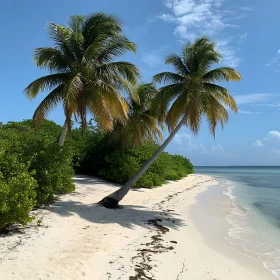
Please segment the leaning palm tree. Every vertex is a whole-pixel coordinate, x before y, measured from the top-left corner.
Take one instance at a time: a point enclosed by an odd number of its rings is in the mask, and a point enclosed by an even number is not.
[[[146,141],[159,141],[163,139],[162,133],[160,128],[163,127],[159,124],[157,116],[154,113],[151,107],[153,99],[157,96],[158,92],[157,88],[152,84],[134,84],[129,86],[129,92],[127,102],[129,105],[128,119],[125,122],[115,121],[114,128],[109,134],[112,142],[121,142],[123,147],[127,147],[130,145],[133,147],[138,146],[142,144]]]
[[[49,70],[51,74],[33,81],[25,90],[27,97],[31,99],[36,98],[39,92],[50,91],[35,111],[33,118],[36,124],[40,124],[47,116],[50,111],[60,103],[63,104],[66,119],[63,128],[58,144],[63,145],[67,130],[70,126],[72,117],[80,121],[82,125],[82,131],[85,132],[86,120],[88,114],[93,114],[98,123],[99,127],[104,130],[112,130],[114,118],[122,122],[127,119],[128,105],[123,97],[122,91],[125,89],[128,82],[135,82],[139,75],[139,71],[136,66],[128,62],[120,61],[116,61],[116,58],[128,51],[136,52],[136,45],[128,40],[123,34],[121,24],[118,18],[102,13],[99,13],[88,16],[72,16],[67,27],[50,22],[47,26],[50,38],[54,43],[54,47],[37,48],[34,53],[34,59],[38,67]]]
[[[239,81],[242,77],[237,71],[232,68],[227,67],[213,68],[215,64],[219,63],[222,56],[217,50],[214,44],[204,37],[197,40],[192,44],[187,44],[183,49],[181,56],[174,54],[169,55],[166,60],[166,64],[173,66],[176,72],[165,72],[155,75],[153,79],[155,83],[167,83],[160,90],[159,94],[155,97],[154,107],[158,114],[159,121],[164,119],[171,133],[155,154],[147,161],[133,177],[118,190],[103,199],[100,203],[106,207],[111,208],[117,207],[122,198],[126,195],[133,185],[158,157],[170,142],[183,125],[187,126],[194,134],[198,132],[202,121],[202,117],[206,117],[209,124],[210,131],[215,137],[215,128],[219,123],[223,126],[228,120],[228,114],[225,106],[237,113],[238,109],[236,103],[229,93],[228,89],[215,83],[222,81]]]

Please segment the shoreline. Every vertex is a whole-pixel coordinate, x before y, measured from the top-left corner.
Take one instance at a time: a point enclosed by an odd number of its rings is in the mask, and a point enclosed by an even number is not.
[[[196,226],[203,238],[204,243],[209,247],[225,257],[235,261],[241,266],[243,266],[251,271],[257,272],[261,279],[277,279],[270,270],[265,267],[263,261],[258,257],[257,253],[250,252],[240,245],[231,244],[228,235],[229,231],[232,227],[227,219],[228,214],[231,211],[232,203],[228,196],[223,193],[224,189],[219,183],[218,185],[209,187],[205,192],[198,194],[196,202],[192,209],[192,217]],[[206,222],[201,220],[200,216],[203,216]],[[259,278],[252,278],[255,279],[259,279]]]
[[[233,258],[229,258],[209,247],[206,243],[192,216],[192,210],[197,200],[197,195],[204,192],[209,186],[217,184],[214,177],[203,175],[191,175],[177,182],[170,182],[164,186],[152,189],[139,189],[131,191],[122,202],[123,208],[118,210],[110,210],[94,204],[119,186],[99,179],[85,176],[75,176],[76,189],[74,193],[61,196],[60,200],[45,209],[33,211],[37,219],[19,233],[10,234],[4,237],[0,237],[0,262],[1,280],[12,279],[78,279],[113,280],[118,279],[122,280],[151,279],[157,280],[166,279],[170,280],[195,279],[255,279],[277,279],[275,278],[263,278],[262,275],[271,275],[265,268],[261,269],[256,263],[249,267],[244,267]],[[38,218],[43,221],[41,226],[35,225]]]

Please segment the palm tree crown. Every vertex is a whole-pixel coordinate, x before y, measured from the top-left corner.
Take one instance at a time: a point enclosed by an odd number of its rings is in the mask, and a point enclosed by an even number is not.
[[[174,129],[181,119],[184,118],[186,124],[194,133],[198,132],[202,120],[202,116],[206,116],[208,121],[211,133],[215,136],[215,128],[219,122],[222,126],[228,121],[228,114],[224,104],[236,113],[238,110],[235,100],[230,96],[228,89],[216,84],[216,82],[225,81],[239,81],[242,77],[237,71],[229,67],[222,67],[213,69],[213,65],[219,63],[222,56],[216,49],[214,44],[204,37],[197,40],[192,44],[188,44],[183,48],[181,56],[174,54],[169,55],[166,60],[166,64],[172,65],[176,72],[166,72],[160,73],[154,76],[153,81],[157,83],[167,83],[167,85],[162,87],[159,94],[157,95],[155,105],[158,111],[160,118],[165,120],[170,132]]]
[[[49,70],[51,74],[40,78],[31,83],[25,90],[27,97],[31,99],[35,98],[40,91],[50,91],[43,101],[39,105],[34,114],[35,123],[39,123],[46,118],[50,110],[62,102],[65,110],[66,120],[70,123],[73,115],[82,122],[82,128],[85,128],[87,112],[93,114],[100,128],[106,130],[111,130],[113,126],[113,120],[116,118],[122,121],[127,120],[128,105],[122,95],[122,91],[126,88],[128,82],[135,82],[139,75],[139,71],[136,66],[128,62],[122,61],[115,61],[117,57],[123,54],[127,51],[136,51],[136,45],[128,40],[123,34],[120,22],[118,18],[102,13],[99,13],[88,16],[71,16],[68,26],[64,26],[53,23],[49,23],[47,26],[50,38],[54,43],[54,47],[37,48],[34,53],[34,59],[38,67]]]
[[[114,140],[120,140],[123,146],[133,145],[131,146],[140,145],[145,141],[160,141],[163,137],[160,129],[160,125],[157,120],[156,115],[151,109],[151,105],[153,100],[156,96],[158,92],[154,85],[150,84],[132,84],[129,89],[129,94],[127,100],[128,105],[129,103],[128,120],[122,123],[118,121],[115,121],[114,128],[110,134]]]
[[[159,83],[167,83],[167,85],[162,87],[153,102],[153,108],[157,113],[159,121],[165,121],[171,133],[149,160],[137,171],[135,175],[131,178],[118,190],[101,200],[100,203],[106,207],[111,208],[117,207],[119,203],[132,187],[133,185],[153,163],[165,149],[183,125],[188,126],[194,133],[198,132],[204,115],[208,121],[211,133],[215,136],[215,128],[219,122],[223,126],[228,119],[228,114],[225,105],[237,113],[238,107],[226,88],[216,84],[216,82],[223,81],[239,81],[242,77],[237,71],[229,67],[224,67],[213,69],[214,64],[219,63],[221,56],[219,52],[215,49],[215,45],[206,38],[197,39],[193,44],[188,44],[184,47],[181,57],[174,54],[169,55],[166,60],[166,64],[171,64],[175,69],[175,73],[171,72],[164,72],[154,76],[153,81]]]

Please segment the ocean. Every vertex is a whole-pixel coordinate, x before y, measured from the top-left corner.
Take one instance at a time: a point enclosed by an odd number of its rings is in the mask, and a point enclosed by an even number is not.
[[[245,252],[256,254],[266,268],[270,270],[276,277],[280,279],[280,167],[195,167],[196,174],[203,174],[214,175],[223,189],[223,193],[229,197],[232,206],[227,216],[230,227],[226,240],[231,244],[241,246],[245,249]]]

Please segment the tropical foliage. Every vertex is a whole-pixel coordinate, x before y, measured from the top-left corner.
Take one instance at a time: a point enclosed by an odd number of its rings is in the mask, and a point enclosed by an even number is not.
[[[135,174],[139,169],[153,154],[157,150],[159,146],[152,142],[145,142],[144,144],[138,147],[126,149],[126,150],[119,148],[115,150],[111,153],[105,156],[105,160],[107,164],[106,168],[100,170],[99,175],[103,176],[107,180],[122,184]],[[160,186],[166,182],[166,180],[178,180],[192,173],[193,173],[193,166],[188,159],[178,155],[174,156],[164,152],[159,157],[139,179],[132,187],[137,188],[141,187],[150,188],[156,186]]]
[[[128,106],[129,104],[128,118],[125,122],[115,121],[113,130],[109,133],[110,137],[114,142],[121,142],[123,147],[128,147],[130,144],[132,147],[139,146],[146,141],[159,141],[163,139],[158,120],[155,113],[151,110],[151,106],[153,99],[157,96],[158,92],[154,85],[150,84],[132,84],[128,90],[129,94],[127,100]]]
[[[32,121],[25,121],[20,123],[12,122],[0,125],[0,230],[14,223],[25,224],[31,220],[29,212],[32,208],[50,204],[55,200],[57,194],[70,192],[74,190],[73,178],[72,155],[73,153],[71,147],[66,146],[61,149],[56,143],[59,132],[61,127],[52,122],[44,122],[39,130],[35,129]]]
[[[50,91],[37,108],[34,114],[34,120],[36,124],[41,123],[47,116],[50,111],[60,103],[63,104],[67,124],[69,129],[71,126],[71,120],[73,116],[82,123],[82,131],[84,134],[88,113],[92,114],[101,129],[112,131],[113,125],[113,120],[116,119],[121,122],[127,120],[128,105],[122,94],[127,89],[129,81],[135,83],[139,75],[139,71],[136,66],[128,62],[115,60],[128,51],[136,52],[136,45],[128,40],[123,34],[120,20],[113,16],[102,13],[99,13],[88,16],[74,16],[70,17],[69,24],[65,26],[53,23],[47,24],[50,39],[54,42],[54,47],[49,47],[37,48],[34,53],[34,59],[37,66],[43,69],[47,69],[51,74],[37,79],[30,84],[25,90],[27,97],[31,99],[36,98],[39,92]]]
[[[231,96],[227,88],[217,84],[219,82],[239,81],[242,77],[234,68],[226,67],[212,68],[215,64],[219,63],[222,56],[216,49],[215,44],[211,42],[206,38],[202,38],[195,41],[193,44],[189,43],[183,48],[181,56],[174,54],[170,54],[164,63],[173,67],[175,72],[163,72],[154,76],[153,81],[156,83],[166,83],[167,85],[160,88],[160,92],[155,99],[155,105],[160,119],[165,120],[170,131],[174,130],[182,118],[184,124],[196,134],[199,130],[204,115],[209,123],[210,132],[214,135],[216,127],[219,123],[223,126],[228,120],[228,113],[225,106],[237,113],[238,109],[235,101]]]
[[[67,140],[62,148],[57,145],[57,140],[62,127],[50,121],[44,121],[40,127],[35,128],[32,119],[21,122],[12,122],[0,125],[0,231],[8,228],[13,224],[20,224],[24,225],[33,219],[28,213],[35,207],[40,207],[54,202],[58,194],[74,191],[73,177],[74,173],[85,174],[102,177],[107,180],[123,184],[151,155],[159,146],[153,142],[145,142],[140,146],[124,148],[120,142],[113,144],[108,134],[99,130],[96,126],[88,124],[84,138],[81,133],[82,128],[73,129],[71,135]],[[140,179],[133,187],[145,187],[160,186],[167,180],[178,180],[193,172],[192,164],[186,159],[180,156],[173,156],[164,152],[160,157]]]
[[[158,121],[165,121],[170,131],[170,135],[157,151],[144,164],[121,188],[103,199],[100,203],[106,207],[113,208],[117,206],[120,201],[160,155],[183,125],[187,126],[192,132],[197,133],[201,125],[204,116],[209,124],[210,131],[215,137],[215,130],[218,124],[224,125],[228,120],[228,114],[225,106],[237,113],[238,109],[236,103],[229,93],[228,89],[222,86],[217,84],[217,82],[227,81],[239,81],[242,77],[235,69],[228,67],[224,67],[214,68],[214,65],[219,63],[222,56],[217,50],[214,44],[204,37],[196,40],[193,44],[189,43],[184,47],[180,56],[173,54],[169,55],[166,60],[166,64],[170,65],[174,68],[175,72],[163,72],[154,76],[153,81],[160,84],[165,83],[166,85],[161,87],[153,102],[153,110],[157,113]]]

